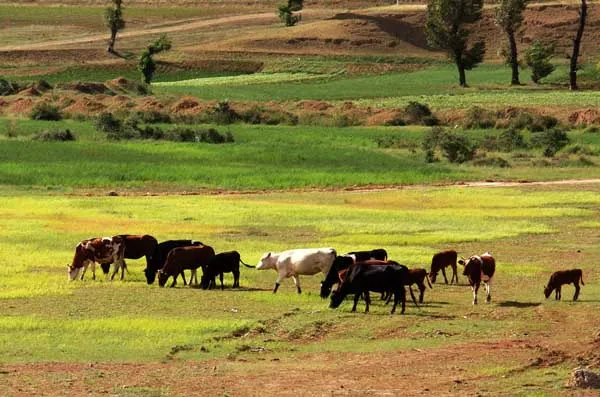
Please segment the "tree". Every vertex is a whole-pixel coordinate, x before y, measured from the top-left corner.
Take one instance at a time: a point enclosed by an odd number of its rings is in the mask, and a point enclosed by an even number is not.
[[[288,0],[287,4],[282,4],[278,6],[279,18],[284,22],[286,26],[293,26],[298,23],[301,19],[301,15],[294,15],[293,13],[299,11],[303,9],[303,0]]]
[[[139,65],[138,64],[139,69],[142,73],[143,77],[143,82],[146,84],[150,84],[155,70],[156,69],[156,65],[152,57],[154,55],[171,49],[172,45],[166,34],[163,34],[156,42],[152,43],[145,49],[140,58]]]
[[[480,20],[482,15],[483,0],[428,0],[426,22],[425,27],[429,44],[434,47],[446,50],[456,65],[459,73],[459,84],[463,87],[467,87],[465,71],[472,69],[482,62],[485,51],[485,43],[481,41],[474,43],[469,49],[467,41],[471,32],[467,26]]]
[[[512,72],[511,85],[520,85],[519,74],[519,66],[516,39],[515,36],[519,30],[523,22],[523,12],[526,7],[527,0],[501,0],[501,3],[496,13],[496,24],[500,26],[507,37],[509,46],[507,54],[507,62],[511,65]]]
[[[532,81],[537,84],[543,78],[552,73],[556,68],[549,62],[554,53],[554,45],[544,46],[541,42],[537,41],[526,51],[525,57],[526,63],[532,70]]]
[[[580,47],[583,34],[585,26],[587,14],[587,4],[586,0],[581,0],[581,7],[579,11],[579,20],[578,29],[573,44],[573,49],[572,54],[570,60],[570,70],[569,74],[570,82],[570,90],[578,90],[577,82],[577,78],[578,60],[580,51]]]
[[[105,21],[110,30],[111,35],[109,41],[107,51],[110,53],[114,53],[114,47],[118,31],[125,29],[125,22],[123,18],[122,9],[122,0],[112,0],[115,7],[111,8],[110,7],[105,10]]]

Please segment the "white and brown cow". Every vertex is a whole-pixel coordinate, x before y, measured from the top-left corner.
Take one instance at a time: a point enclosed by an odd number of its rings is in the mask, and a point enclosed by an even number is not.
[[[472,256],[468,259],[462,259],[457,262],[464,267],[463,275],[466,275],[473,292],[473,305],[477,304],[477,293],[481,282],[485,283],[486,293],[486,302],[491,302],[491,282],[495,272],[495,258],[488,252],[481,255]]]
[[[317,248],[315,249],[293,249],[277,253],[269,252],[262,256],[256,267],[257,270],[261,270],[272,269],[278,271],[278,276],[272,293],[276,293],[282,280],[285,278],[292,277],[297,288],[297,292],[301,294],[301,289],[299,281],[299,275],[313,275],[320,272],[327,274],[332,264],[336,257],[336,251],[332,248]]]
[[[93,278],[95,281],[95,264],[112,263],[116,263],[111,277],[111,281],[120,268],[121,270],[121,280],[123,279],[125,266],[124,257],[124,252],[125,248],[124,239],[120,236],[112,236],[114,237],[93,238],[81,241],[76,247],[74,257],[71,265],[68,265],[68,276],[71,281],[76,279],[82,270],[80,279],[83,280],[87,268],[91,263]]]

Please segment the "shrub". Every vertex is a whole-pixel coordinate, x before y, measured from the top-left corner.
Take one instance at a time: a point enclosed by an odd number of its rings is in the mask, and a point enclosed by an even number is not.
[[[239,116],[242,121],[252,124],[259,124],[276,125],[281,124],[294,125],[298,125],[298,117],[292,113],[281,111],[272,111],[263,109],[262,107],[254,106],[243,113]]]
[[[563,148],[562,152],[569,154],[578,154],[591,156],[595,156],[597,155],[597,151],[594,147],[590,145],[572,144],[573,145],[568,145]]]
[[[406,121],[403,119],[401,115],[397,114],[391,119],[386,121],[385,124],[387,126],[404,126],[406,125]]]
[[[171,118],[167,113],[154,110],[147,110],[143,111],[137,111],[134,116],[144,123],[171,123]]]
[[[484,129],[491,128],[495,125],[496,121],[496,116],[494,112],[485,109],[477,106],[475,106],[468,109],[465,115],[463,122],[463,127],[470,129]]]
[[[528,146],[521,132],[514,128],[510,128],[503,131],[499,134],[497,141],[497,146],[498,150],[505,152],[510,152],[516,149],[528,148]]]
[[[461,163],[472,160],[476,151],[477,145],[464,135],[460,135],[445,131],[443,128],[435,127],[425,136],[422,145],[425,152],[425,157],[427,162],[432,162],[436,160],[435,151],[439,147],[444,156],[452,163]]]
[[[233,136],[229,131],[225,135],[221,134],[215,129],[211,128],[207,130],[201,130],[203,129],[196,130],[188,128],[180,128],[178,127],[166,132],[165,139],[180,142],[200,142],[218,144],[235,142]]]
[[[432,116],[432,113],[428,105],[413,101],[410,101],[406,106],[404,110],[408,120],[409,124],[416,124],[421,123],[424,118],[427,117]]]
[[[231,124],[235,122],[241,118],[231,107],[229,101],[220,101],[215,107],[210,114],[212,121],[218,124]]]
[[[491,157],[484,157],[476,159],[471,163],[475,166],[497,167],[501,168],[510,168],[511,164],[505,159],[500,157],[493,156]]]
[[[588,126],[584,131],[584,133],[596,133],[600,132],[600,127],[596,126]]]
[[[58,141],[62,142],[69,141],[75,141],[76,137],[73,135],[69,129],[59,129],[57,130],[46,130],[39,133],[32,137],[33,140],[48,141]]]
[[[16,94],[20,90],[20,86],[16,83],[3,79],[0,79],[0,96],[4,96]]]
[[[558,119],[552,116],[546,115],[535,115],[531,123],[527,128],[532,132],[539,132],[550,129],[555,128],[558,124]]]
[[[438,118],[433,115],[429,115],[431,116],[426,116],[422,118],[421,123],[422,124],[426,126],[438,126],[440,123]]]
[[[42,102],[35,105],[32,110],[29,117],[33,120],[38,120],[57,121],[62,119],[62,115],[59,109],[54,105],[46,102]]]
[[[359,119],[356,115],[344,113],[336,113],[333,118],[333,126],[342,128],[344,127],[357,126],[361,124],[360,120]]]
[[[556,153],[570,142],[570,140],[567,135],[562,129],[554,128],[535,135],[533,136],[532,141],[533,146],[538,147],[544,148],[544,156],[551,157],[555,155]]]
[[[122,121],[114,117],[112,113],[108,112],[102,112],[95,121],[94,125],[95,125],[96,130],[107,133],[113,133],[121,130],[122,126]]]
[[[540,80],[553,72],[556,68],[549,62],[554,53],[554,45],[545,46],[537,40],[532,46],[528,48],[525,54],[525,58],[526,64],[532,69],[532,81],[537,84]]]

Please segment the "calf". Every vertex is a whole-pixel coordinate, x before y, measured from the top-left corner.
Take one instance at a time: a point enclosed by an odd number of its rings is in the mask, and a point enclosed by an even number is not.
[[[464,266],[464,270],[463,275],[466,275],[473,292],[473,305],[477,304],[477,293],[481,282],[484,282],[486,289],[486,302],[491,302],[491,282],[495,272],[495,260],[489,252],[483,254],[478,256],[471,256],[468,260],[461,259],[458,263]]]
[[[119,235],[114,237],[94,238],[81,241],[76,247],[74,257],[72,263],[68,268],[68,274],[69,280],[73,280],[77,278],[80,271],[83,269],[80,279],[83,280],[87,268],[91,263],[93,278],[95,281],[95,263],[115,263],[115,269],[111,277],[111,281],[120,268],[121,270],[121,281],[123,278],[125,265],[123,257],[124,253],[124,241]]]
[[[572,269],[570,270],[557,271],[552,274],[548,283],[544,289],[544,294],[547,299],[550,296],[553,290],[556,290],[555,295],[556,300],[561,300],[561,289],[562,285],[567,284],[574,284],[575,290],[573,301],[577,301],[580,291],[579,281],[581,281],[581,285],[585,285],[582,276],[582,269]]]
[[[240,262],[245,266],[251,268],[255,267],[248,265],[242,261],[239,252],[233,251],[220,253],[215,255],[206,266],[203,266],[203,274],[201,280],[201,287],[204,289],[211,289],[216,283],[216,276],[219,275],[221,284],[221,289],[224,289],[223,280],[223,273],[232,272],[234,279],[233,288],[239,287],[239,278],[240,274],[239,267]]]
[[[410,289],[412,284],[416,284],[418,287],[420,292],[419,297],[419,303],[423,303],[424,294],[426,289],[425,282],[426,279],[430,289],[432,286],[427,275],[426,269],[414,268],[409,270],[408,284]],[[411,291],[412,294],[412,288]]]
[[[385,266],[375,265],[365,262],[358,262],[349,270],[339,289],[333,293],[331,297],[330,308],[337,308],[348,294],[354,293],[354,303],[352,311],[356,311],[356,307],[360,296],[364,294],[366,306],[365,312],[369,312],[369,306],[371,302],[369,292],[371,291],[394,294],[394,304],[391,311],[392,315],[395,311],[399,299],[402,304],[401,314],[405,312],[406,291],[405,293],[404,285],[408,282],[408,270],[405,266],[397,264],[389,264]]]
[[[170,287],[175,286],[178,275],[182,273],[184,269],[190,269],[192,273],[190,280],[190,287],[194,280],[198,283],[196,271],[198,267],[206,266],[215,255],[213,248],[209,246],[191,246],[174,248],[169,253],[162,269],[158,273],[158,281],[160,287],[164,287],[169,277],[173,276],[173,282]]]
[[[338,284],[341,280],[340,276],[340,272],[348,268],[356,262],[353,257],[349,255],[343,255],[341,256],[336,256],[326,276],[325,280],[321,282],[321,290],[320,294],[321,298],[326,299],[330,295],[332,288],[334,284]]]
[[[297,292],[301,294],[301,289],[299,281],[299,275],[313,275],[320,272],[327,274],[336,256],[336,251],[332,248],[318,248],[314,249],[294,249],[276,253],[269,252],[263,255],[256,267],[257,270],[261,270],[272,269],[278,271],[278,276],[272,293],[276,293],[282,280],[288,277],[292,277],[297,288]]]
[[[432,258],[431,269],[429,276],[431,283],[435,283],[437,276],[438,272],[441,270],[446,284],[448,284],[445,269],[449,265],[452,269],[453,273],[450,284],[452,284],[455,279],[458,285],[457,264],[457,252],[454,250],[446,250],[435,254]]]
[[[368,260],[376,260],[387,261],[387,251],[382,248],[378,249],[374,249],[369,251],[356,251],[347,253],[346,255],[354,257],[354,262],[362,262]]]
[[[152,235],[131,235],[124,234],[118,236],[123,238],[125,246],[124,259],[138,259],[145,256],[147,265],[151,260],[154,252],[158,244],[157,240]],[[101,266],[104,274],[108,274],[110,269],[110,263],[102,263]],[[126,262],[125,264],[125,269],[127,269]]]
[[[162,242],[156,246],[154,251],[147,262],[147,267],[143,270],[148,284],[153,284],[157,273],[164,265],[168,255],[172,249],[180,247],[191,246],[199,246],[203,245],[201,242],[193,240],[167,240],[169,241]],[[186,281],[183,271],[181,274],[185,285]]]

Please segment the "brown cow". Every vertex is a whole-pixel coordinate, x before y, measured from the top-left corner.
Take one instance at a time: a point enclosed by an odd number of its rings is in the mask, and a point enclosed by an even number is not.
[[[419,299],[419,303],[423,303],[424,294],[426,289],[425,282],[426,279],[430,289],[432,286],[427,275],[426,269],[418,268],[414,268],[409,270],[409,283],[410,281],[409,287],[410,289],[412,284],[416,284],[418,287],[420,292]],[[412,289],[411,292],[412,294]]]
[[[467,276],[473,292],[473,305],[477,304],[477,293],[481,282],[484,282],[486,289],[486,302],[491,302],[491,282],[495,272],[495,260],[489,252],[483,254],[478,256],[471,256],[468,260],[461,259],[458,263],[464,266],[464,270],[463,274]]]
[[[211,259],[214,257],[215,253],[212,247],[204,245],[199,246],[177,247],[170,251],[163,267],[158,273],[158,282],[160,287],[164,287],[169,277],[173,276],[173,282],[170,287],[175,286],[178,275],[184,271],[182,270],[190,269],[192,273],[190,281],[190,287],[195,278],[198,285],[197,274],[197,268],[208,265]]]
[[[432,257],[431,270],[429,274],[429,278],[431,279],[431,283],[435,283],[437,276],[438,272],[441,270],[446,284],[448,284],[445,269],[449,265],[452,269],[453,273],[450,284],[455,280],[458,285],[457,262],[457,252],[454,250],[446,250],[440,252],[436,254]]]
[[[123,238],[125,244],[124,259],[138,259],[145,256],[147,265],[151,262],[153,254],[158,244],[157,240],[152,235],[132,235],[124,234],[118,236]],[[100,263],[104,274],[108,274],[110,269],[110,263]],[[127,270],[126,262],[125,264],[125,270]]]
[[[574,284],[575,288],[575,293],[572,301],[577,301],[580,291],[579,281],[581,281],[581,285],[585,285],[582,276],[582,269],[572,269],[570,270],[557,271],[552,274],[548,283],[544,289],[544,294],[547,299],[549,297],[553,290],[556,290],[555,297],[556,301],[561,299],[561,289],[562,285],[567,284]]]
[[[121,281],[124,276],[125,263],[123,258],[125,246],[123,238],[119,236],[112,236],[114,237],[95,238],[84,240],[77,245],[75,249],[75,254],[72,263],[68,268],[68,276],[71,281],[77,278],[79,272],[83,269],[80,279],[83,280],[88,265],[92,265],[93,278],[95,281],[95,263],[115,263],[115,268],[111,277],[111,281],[120,268],[121,270]]]

